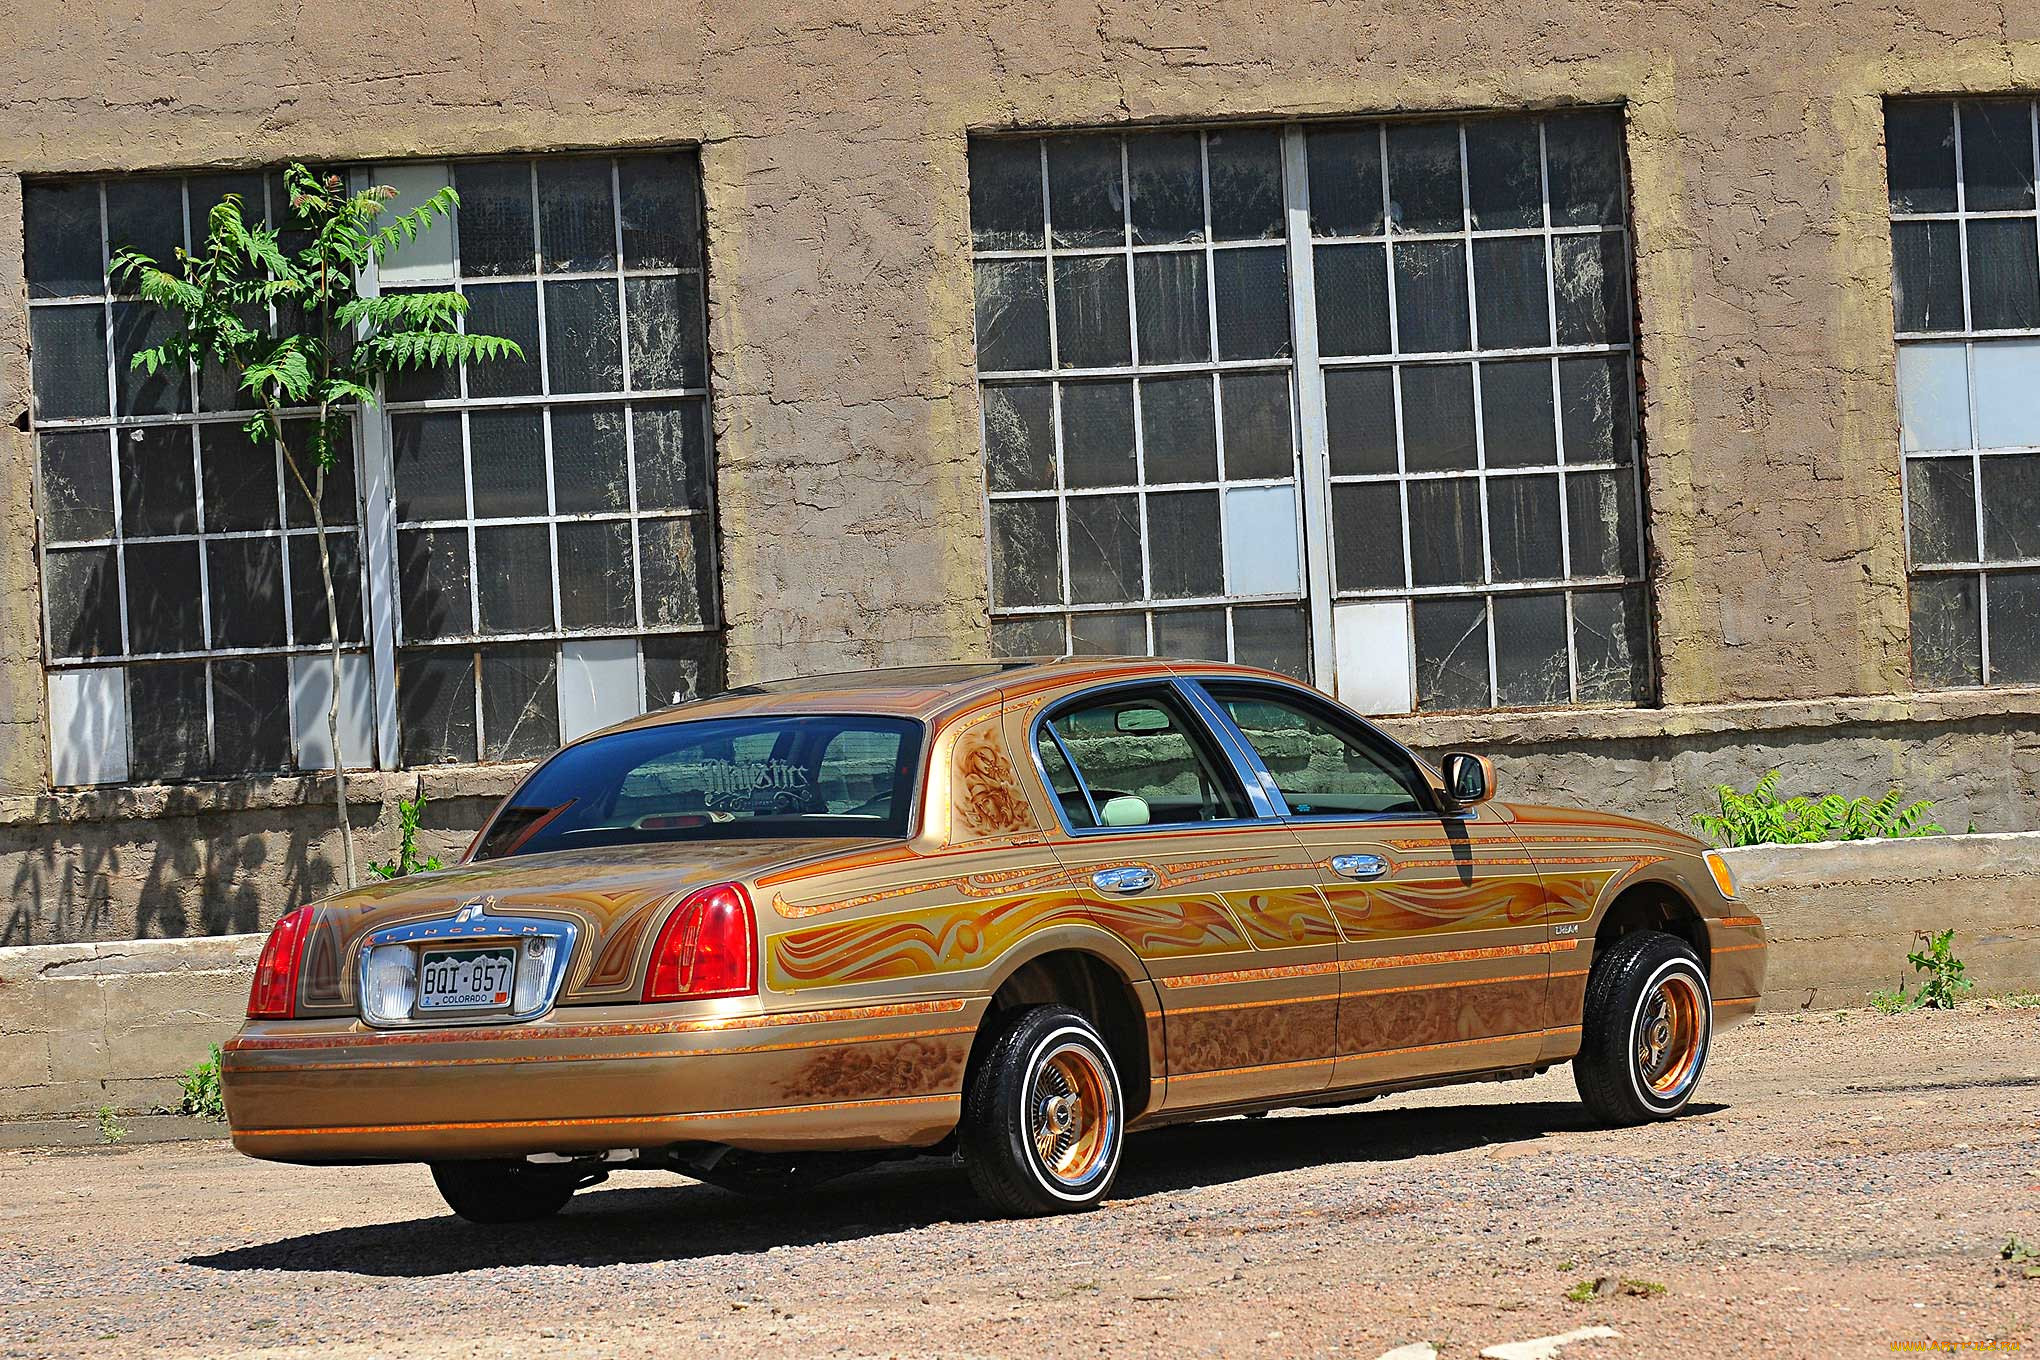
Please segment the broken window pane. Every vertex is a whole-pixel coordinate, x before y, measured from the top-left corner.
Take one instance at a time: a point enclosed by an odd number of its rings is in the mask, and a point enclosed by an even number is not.
[[[203,661],[134,664],[126,669],[131,741],[130,778],[143,781],[193,778],[210,772],[207,713],[206,665]]]
[[[289,664],[286,658],[276,656],[215,659],[211,669],[214,734],[213,774],[221,776],[284,770],[292,765]]]
[[[482,649],[480,667],[483,738],[483,760],[526,760],[548,755],[559,746],[556,676],[558,648],[551,644],[488,647]]]
[[[111,447],[108,432],[100,430],[43,433],[39,438],[46,542],[59,542],[110,538],[114,532],[112,500],[113,476],[110,461]]]
[[[398,660],[398,696],[401,760],[408,766],[448,762],[472,762],[477,756],[475,653],[465,648],[408,650]]]

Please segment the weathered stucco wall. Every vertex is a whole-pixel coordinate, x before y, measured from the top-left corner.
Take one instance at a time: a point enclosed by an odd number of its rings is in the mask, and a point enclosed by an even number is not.
[[[1668,725],[1684,706],[1903,693],[1908,663],[1881,113],[1886,94],[2040,89],[2040,8],[1979,3],[1528,2],[1324,4],[1305,0],[1197,0],[1167,8],[1114,0],[1031,8],[867,3],[852,7],[488,3],[454,10],[363,0],[294,23],[292,11],[78,2],[57,23],[15,24],[0,70],[0,477],[16,489],[32,485],[19,176],[699,142],[708,212],[714,406],[731,679],[974,654],[985,646],[986,577],[967,239],[966,143],[972,129],[1624,103],[1628,110],[1656,636]],[[1526,744],[1489,721],[1517,786],[1584,799],[1627,796],[1676,821],[1716,771],[1815,760],[1804,783],[1841,788],[1875,768],[1948,802],[1943,773],[2024,769],[2018,779],[1952,796],[1982,826],[2031,826],[2031,701],[2000,729],[1899,720],[1728,757],[1734,742],[1710,736],[1682,774],[1652,764],[1675,748],[1636,734],[1633,715],[1569,716],[1564,738]],[[146,828],[122,813],[94,825],[89,803],[46,834],[17,819],[0,832],[0,871],[18,886],[115,881],[118,910],[146,919],[150,878],[218,870],[296,893],[329,871],[310,806],[233,811],[238,789],[199,798],[230,811]],[[20,493],[0,500],[0,792],[34,800],[47,781],[33,507]],[[1414,719],[1414,741],[1448,744]]]

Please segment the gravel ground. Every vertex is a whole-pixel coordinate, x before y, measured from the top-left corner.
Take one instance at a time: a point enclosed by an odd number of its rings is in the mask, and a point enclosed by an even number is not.
[[[1405,1342],[1430,1341],[1446,1356],[1599,1324],[1622,1335],[1568,1346],[1564,1360],[1620,1355],[1889,1356],[1903,1342],[2040,1342],[2040,1282],[1999,1258],[2008,1236],[2040,1245],[2040,1010],[1973,1008],[1884,1018],[1865,1011],[1769,1017],[1720,1036],[1695,1107],[1673,1124],[1613,1131],[1587,1127],[1564,1069],[1530,1082],[1427,1091],[1355,1108],[1162,1130],[1131,1141],[1115,1198],[1091,1215],[1022,1222],[984,1220],[957,1169],[934,1160],[888,1166],[812,1192],[797,1206],[764,1206],[671,1176],[622,1175],[537,1227],[482,1230],[450,1217],[420,1167],[303,1170],[242,1160],[222,1142],[0,1154],[0,1354],[12,1356],[497,1356],[523,1348],[563,1357],[633,1354],[915,1356],[1373,1356]],[[1612,1292],[1578,1303],[1567,1292],[1604,1276]]]

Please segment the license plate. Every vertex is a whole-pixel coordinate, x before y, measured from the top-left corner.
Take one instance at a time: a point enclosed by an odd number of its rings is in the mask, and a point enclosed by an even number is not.
[[[514,947],[426,950],[421,959],[417,1008],[419,1012],[507,1008],[514,979],[516,951]]]

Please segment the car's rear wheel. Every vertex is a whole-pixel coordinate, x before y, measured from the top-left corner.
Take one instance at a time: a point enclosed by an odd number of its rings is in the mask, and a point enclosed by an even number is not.
[[[494,1225],[534,1221],[557,1213],[580,1186],[591,1181],[587,1174],[572,1168],[540,1167],[517,1161],[452,1161],[431,1163],[430,1168],[435,1184],[446,1203],[457,1215],[474,1223]]]
[[[1124,1139],[1124,1106],[1115,1061],[1098,1031],[1084,1015],[1066,1006],[1043,1005],[1018,1012],[1005,1021],[972,1074],[966,1090],[960,1140],[964,1163],[975,1190],[994,1208],[1013,1215],[1032,1215],[1088,1209],[1105,1197],[1117,1173]]]
[[[1643,931],[1624,937],[1594,961],[1586,992],[1581,1050],[1574,1063],[1576,1084],[1584,1104],[1599,1121],[1609,1124],[1634,1124],[1673,1117],[1689,1103],[1702,1075],[1711,1040],[1711,992],[1699,957],[1687,943],[1663,932]]]

